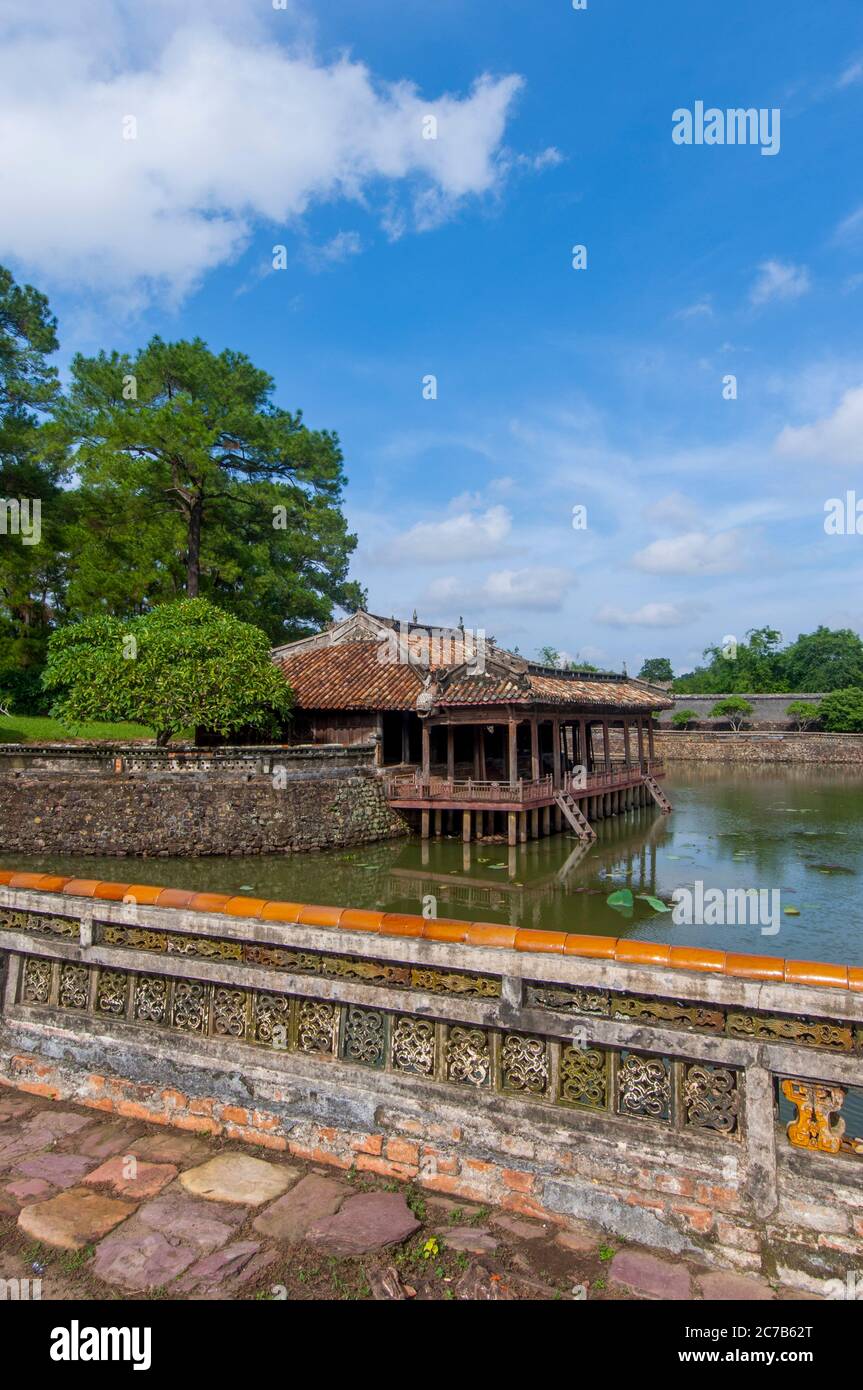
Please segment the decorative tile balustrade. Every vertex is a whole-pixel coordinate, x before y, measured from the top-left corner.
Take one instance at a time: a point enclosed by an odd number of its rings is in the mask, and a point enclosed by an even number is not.
[[[512,974],[503,952],[499,974],[490,969],[498,949],[478,952],[480,968],[471,970],[471,947],[412,942],[408,917],[400,945],[369,936],[368,953],[325,948],[339,944],[339,931],[270,921],[262,932],[253,918],[236,919],[220,933],[217,915],[109,902],[58,897],[56,911],[21,907],[31,894],[19,892],[11,905],[0,905],[0,944],[21,962],[5,1004],[11,1013],[68,1027],[79,1017],[106,1035],[186,1038],[241,1046],[235,1057],[281,1053],[450,1088],[531,1103],[557,1117],[583,1112],[697,1137],[708,1143],[742,1140],[746,1133],[746,1069],[766,1048],[774,1058],[772,1072],[779,1094],[798,1111],[786,1129],[789,1144],[815,1153],[860,1159],[863,1139],[847,1134],[842,1110],[857,1075],[863,1077],[863,1024],[860,1007],[830,1010],[837,991],[785,985],[778,1008],[751,1007],[772,995],[727,981],[717,998],[698,997],[701,980],[678,971],[680,996],[668,990],[668,972],[658,975],[655,995],[645,989],[646,969],[642,963],[635,989],[619,957],[591,960],[590,983],[573,983],[571,972],[536,954],[550,968],[542,972],[522,953],[523,974]],[[809,1054],[819,1071],[796,1077],[776,1062]],[[824,1013],[793,1011],[794,1000],[816,997]],[[538,944],[554,934],[526,933]]]

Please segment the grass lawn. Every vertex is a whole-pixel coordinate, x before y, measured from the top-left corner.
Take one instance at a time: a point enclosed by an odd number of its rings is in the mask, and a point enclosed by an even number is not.
[[[79,726],[73,736],[58,720],[48,717],[12,715],[0,717],[0,743],[32,743],[81,742],[94,740],[124,742],[139,740],[154,741],[154,731],[144,726],[132,723],[91,722]]]

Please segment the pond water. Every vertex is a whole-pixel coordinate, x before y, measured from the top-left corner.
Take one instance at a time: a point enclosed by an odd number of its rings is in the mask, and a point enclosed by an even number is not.
[[[274,899],[420,912],[429,896],[435,898],[437,915],[597,934],[617,935],[859,965],[863,963],[863,907],[858,886],[863,869],[863,777],[840,769],[672,765],[664,786],[675,808],[669,817],[650,807],[597,823],[598,841],[585,850],[570,834],[558,835],[511,849],[497,842],[464,846],[458,839],[392,841],[351,850],[302,855],[176,859],[38,857],[0,854],[1,867],[34,868],[174,887],[250,893]],[[756,888],[773,894],[769,914],[743,925],[678,925],[637,897],[629,910],[608,905],[608,895],[623,888],[670,903],[675,888],[694,888],[698,881],[708,889]]]

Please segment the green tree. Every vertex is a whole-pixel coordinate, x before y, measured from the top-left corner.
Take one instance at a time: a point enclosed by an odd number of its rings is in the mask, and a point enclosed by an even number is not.
[[[76,462],[81,482],[69,592],[70,607],[76,616],[99,612],[126,617],[173,598],[204,596],[246,620],[254,620],[276,643],[315,630],[331,619],[334,605],[352,608],[363,603],[363,590],[347,579],[349,559],[356,544],[342,514],[343,460],[337,434],[307,429],[301,416],[273,404],[274,380],[239,352],[212,353],[201,339],[167,343],[157,337],[134,356],[115,353],[73,359],[71,384],[60,413],[63,427],[79,441]]]
[[[697,721],[699,717],[697,713],[690,709],[681,709],[674,712],[671,719],[671,723],[676,727],[682,729],[691,723]]]
[[[128,622],[102,615],[59,629],[51,636],[44,685],[54,698],[52,712],[70,728],[89,720],[134,721],[155,729],[159,745],[165,745],[175,732],[197,727],[224,736],[249,727],[269,735],[279,732],[291,710],[291,693],[282,673],[271,661],[267,634],[199,598],[163,605]]]
[[[0,505],[3,529],[0,533],[0,684],[17,711],[35,713],[44,707],[40,679],[49,631],[62,610],[65,575],[62,532],[70,500],[61,485],[68,466],[62,437],[47,417],[59,394],[58,376],[48,359],[57,349],[56,324],[45,296],[29,285],[19,286],[9,271],[0,265]]]
[[[537,650],[537,663],[543,666],[570,671],[585,671],[589,672],[598,671],[600,668],[588,662],[580,660],[576,654],[575,659],[569,660],[564,659],[556,648],[549,646],[543,646]]]
[[[828,692],[853,686],[863,686],[863,642],[858,634],[849,629],[832,630],[820,625],[814,633],[800,635],[782,654],[788,689],[803,692]]]
[[[670,659],[666,657],[646,658],[638,674],[638,679],[653,683],[666,682],[673,680],[673,672]]]
[[[782,639],[781,633],[769,626],[747,632],[745,641],[739,642],[727,638],[722,645],[711,645],[705,649],[704,656],[709,659],[706,665],[674,680],[674,693],[697,693],[720,694],[781,691],[790,688],[784,682],[783,655],[779,650]]]
[[[818,716],[824,728],[830,732],[863,732],[863,689],[855,686],[844,689],[837,689],[828,694],[818,703]]]
[[[786,707],[786,715],[793,720],[798,730],[806,730],[819,719],[819,710],[817,706],[809,702],[800,700],[792,702]]]
[[[753,707],[749,702],[738,696],[732,696],[716,703],[710,711],[711,717],[727,719],[735,731],[740,730],[744,721],[753,713]]]

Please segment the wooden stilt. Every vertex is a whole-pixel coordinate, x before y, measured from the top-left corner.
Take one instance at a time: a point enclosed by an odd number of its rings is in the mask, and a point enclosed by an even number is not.
[[[527,813],[523,811],[518,813],[518,837],[520,843],[526,843],[528,838],[528,830]]]
[[[462,812],[462,838],[464,843],[469,843],[471,839],[471,813],[468,809]]]
[[[424,840],[428,840],[429,836],[429,826],[430,812],[423,810],[421,813],[421,838]]]
[[[507,812],[508,842],[509,846],[515,846],[517,842],[517,824],[516,817],[517,813],[513,812]]]

